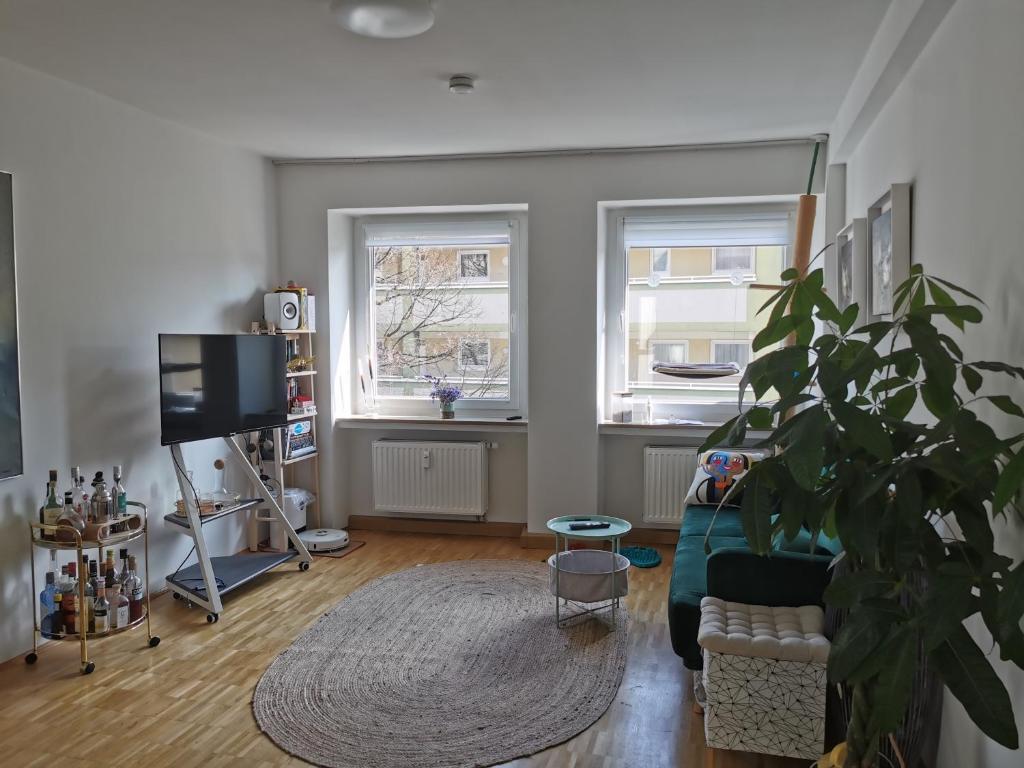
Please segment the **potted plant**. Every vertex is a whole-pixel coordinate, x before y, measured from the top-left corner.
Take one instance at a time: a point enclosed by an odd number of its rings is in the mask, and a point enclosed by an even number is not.
[[[431,395],[431,399],[439,401],[440,409],[440,414],[442,419],[454,419],[454,403],[458,400],[462,398],[463,394],[460,388],[447,382],[446,376],[436,377],[428,375],[424,378],[432,384]]]
[[[787,283],[763,305],[769,321],[752,343],[755,351],[791,342],[750,362],[740,383],[740,413],[710,435],[704,447],[743,443],[748,428],[772,431],[760,445],[774,447],[774,455],[755,465],[729,493],[743,492],[741,507],[745,535],[754,551],[768,555],[773,537],[780,531],[791,537],[804,527],[838,537],[844,547],[844,567],[824,594],[828,605],[849,612],[832,644],[829,677],[853,690],[845,766],[875,768],[880,740],[896,732],[906,711],[916,669],[925,658],[983,733],[1010,749],[1019,747],[1011,699],[982,649],[963,625],[978,612],[1004,659],[1024,668],[1024,564],[996,552],[993,518],[1020,514],[1016,503],[1024,478],[1024,434],[1000,437],[977,413],[986,403],[1013,417],[1024,417],[1021,407],[1008,395],[983,393],[988,376],[1024,379],[1024,369],[1001,362],[968,362],[952,333],[982,320],[978,297],[944,280],[926,275],[917,264],[895,294],[893,318],[858,326],[856,304],[841,312],[825,293],[820,268],[801,278],[792,268],[781,275]],[[744,404],[747,389],[752,388],[756,403]]]

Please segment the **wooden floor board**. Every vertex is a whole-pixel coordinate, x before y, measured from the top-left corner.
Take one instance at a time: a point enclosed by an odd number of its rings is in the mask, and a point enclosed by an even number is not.
[[[476,558],[544,560],[544,552],[521,548],[519,539],[357,530],[353,537],[368,544],[343,559],[317,558],[307,574],[288,563],[228,597],[220,622],[208,625],[202,608],[190,609],[165,594],[154,600],[154,632],[163,637],[160,647],[148,649],[144,631],[129,632],[94,643],[90,650],[97,670],[90,676],[79,675],[76,643],[47,643],[33,667],[16,658],[0,665],[0,765],[98,768],[113,765],[153,768],[275,768],[307,765],[277,748],[258,729],[251,713],[251,694],[264,669],[294,638],[346,595],[378,576],[424,563]],[[701,717],[692,714],[690,677],[671,649],[665,612],[671,559],[669,547],[660,547],[664,563],[653,569],[632,569],[628,605],[631,615],[627,667],[617,696],[607,712],[591,728],[564,744],[507,764],[507,768],[698,768],[706,764]],[[734,752],[716,754],[715,768],[795,768],[805,763]]]

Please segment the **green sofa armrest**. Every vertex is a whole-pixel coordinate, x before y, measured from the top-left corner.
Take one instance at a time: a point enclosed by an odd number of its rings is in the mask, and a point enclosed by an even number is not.
[[[723,548],[710,553],[707,562],[707,595],[728,601],[757,605],[778,606],[823,605],[823,593],[832,578],[828,567],[832,558],[825,555],[777,550],[766,556],[756,555],[746,548]]]

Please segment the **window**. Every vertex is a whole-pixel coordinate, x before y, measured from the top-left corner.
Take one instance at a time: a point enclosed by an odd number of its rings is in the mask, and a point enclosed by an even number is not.
[[[486,280],[489,276],[489,251],[460,251],[458,255],[460,264],[460,277],[464,280]]]
[[[356,249],[366,257],[355,278],[366,288],[357,294],[357,308],[366,321],[357,323],[356,349],[365,350],[354,363],[364,380],[356,384],[358,391],[368,388],[361,404],[364,409],[372,399],[381,413],[434,414],[438,405],[430,400],[431,384],[426,377],[443,377],[464,391],[458,409],[483,415],[490,410],[523,410],[519,381],[526,353],[520,302],[525,303],[525,255],[520,244],[521,217],[517,214],[503,219],[457,219],[447,215],[423,218],[376,216],[359,220]],[[376,374],[368,383],[370,366]]]
[[[737,392],[743,369],[752,359],[751,342],[768,320],[757,311],[770,294],[752,287],[755,283],[776,284],[786,265],[792,207],[790,203],[745,206],[683,207],[668,210],[632,209],[610,212],[607,263],[605,345],[606,373],[604,377],[606,413],[612,391],[626,390],[652,399],[658,416],[718,421],[735,414]],[[684,379],[653,372],[653,363],[693,363],[736,362],[742,371],[737,375],[711,379]],[[650,279],[659,269],[671,267],[671,279]]]
[[[460,343],[459,354],[459,361],[462,369],[478,371],[487,369],[490,365],[491,353],[490,340],[462,339]]]
[[[745,273],[754,273],[755,248],[748,246],[740,246],[738,247],[716,247],[712,249],[712,271],[716,274],[738,271]]]
[[[667,248],[652,248],[650,252],[651,257],[650,274],[662,277],[667,277],[670,273],[670,250]]]
[[[739,366],[741,370],[746,367],[750,360],[752,348],[748,342],[723,341],[712,341],[712,360],[709,362],[718,363],[735,363]]]

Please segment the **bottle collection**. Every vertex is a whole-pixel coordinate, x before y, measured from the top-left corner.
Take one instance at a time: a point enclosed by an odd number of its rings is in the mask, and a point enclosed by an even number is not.
[[[106,561],[100,562],[83,554],[80,565],[73,561],[58,566],[57,551],[51,550],[50,567],[45,578],[45,585],[39,596],[40,633],[45,637],[52,638],[79,633],[84,630],[90,635],[100,635],[128,627],[144,617],[144,582],[137,573],[136,558],[125,549],[120,550],[121,568],[114,562],[114,549],[106,549]],[[84,580],[85,598],[82,604],[80,580]]]
[[[77,541],[72,529],[76,530],[81,538],[95,540],[128,530],[127,492],[122,482],[121,465],[115,465],[113,469],[113,486],[109,490],[102,471],[97,471],[91,483],[93,491],[89,494],[79,467],[72,467],[70,488],[63,493],[63,504],[57,495],[57,470],[50,470],[47,484],[45,500],[39,512],[39,523],[50,526],[58,526],[57,531],[43,530],[40,534],[42,538],[72,543]]]

